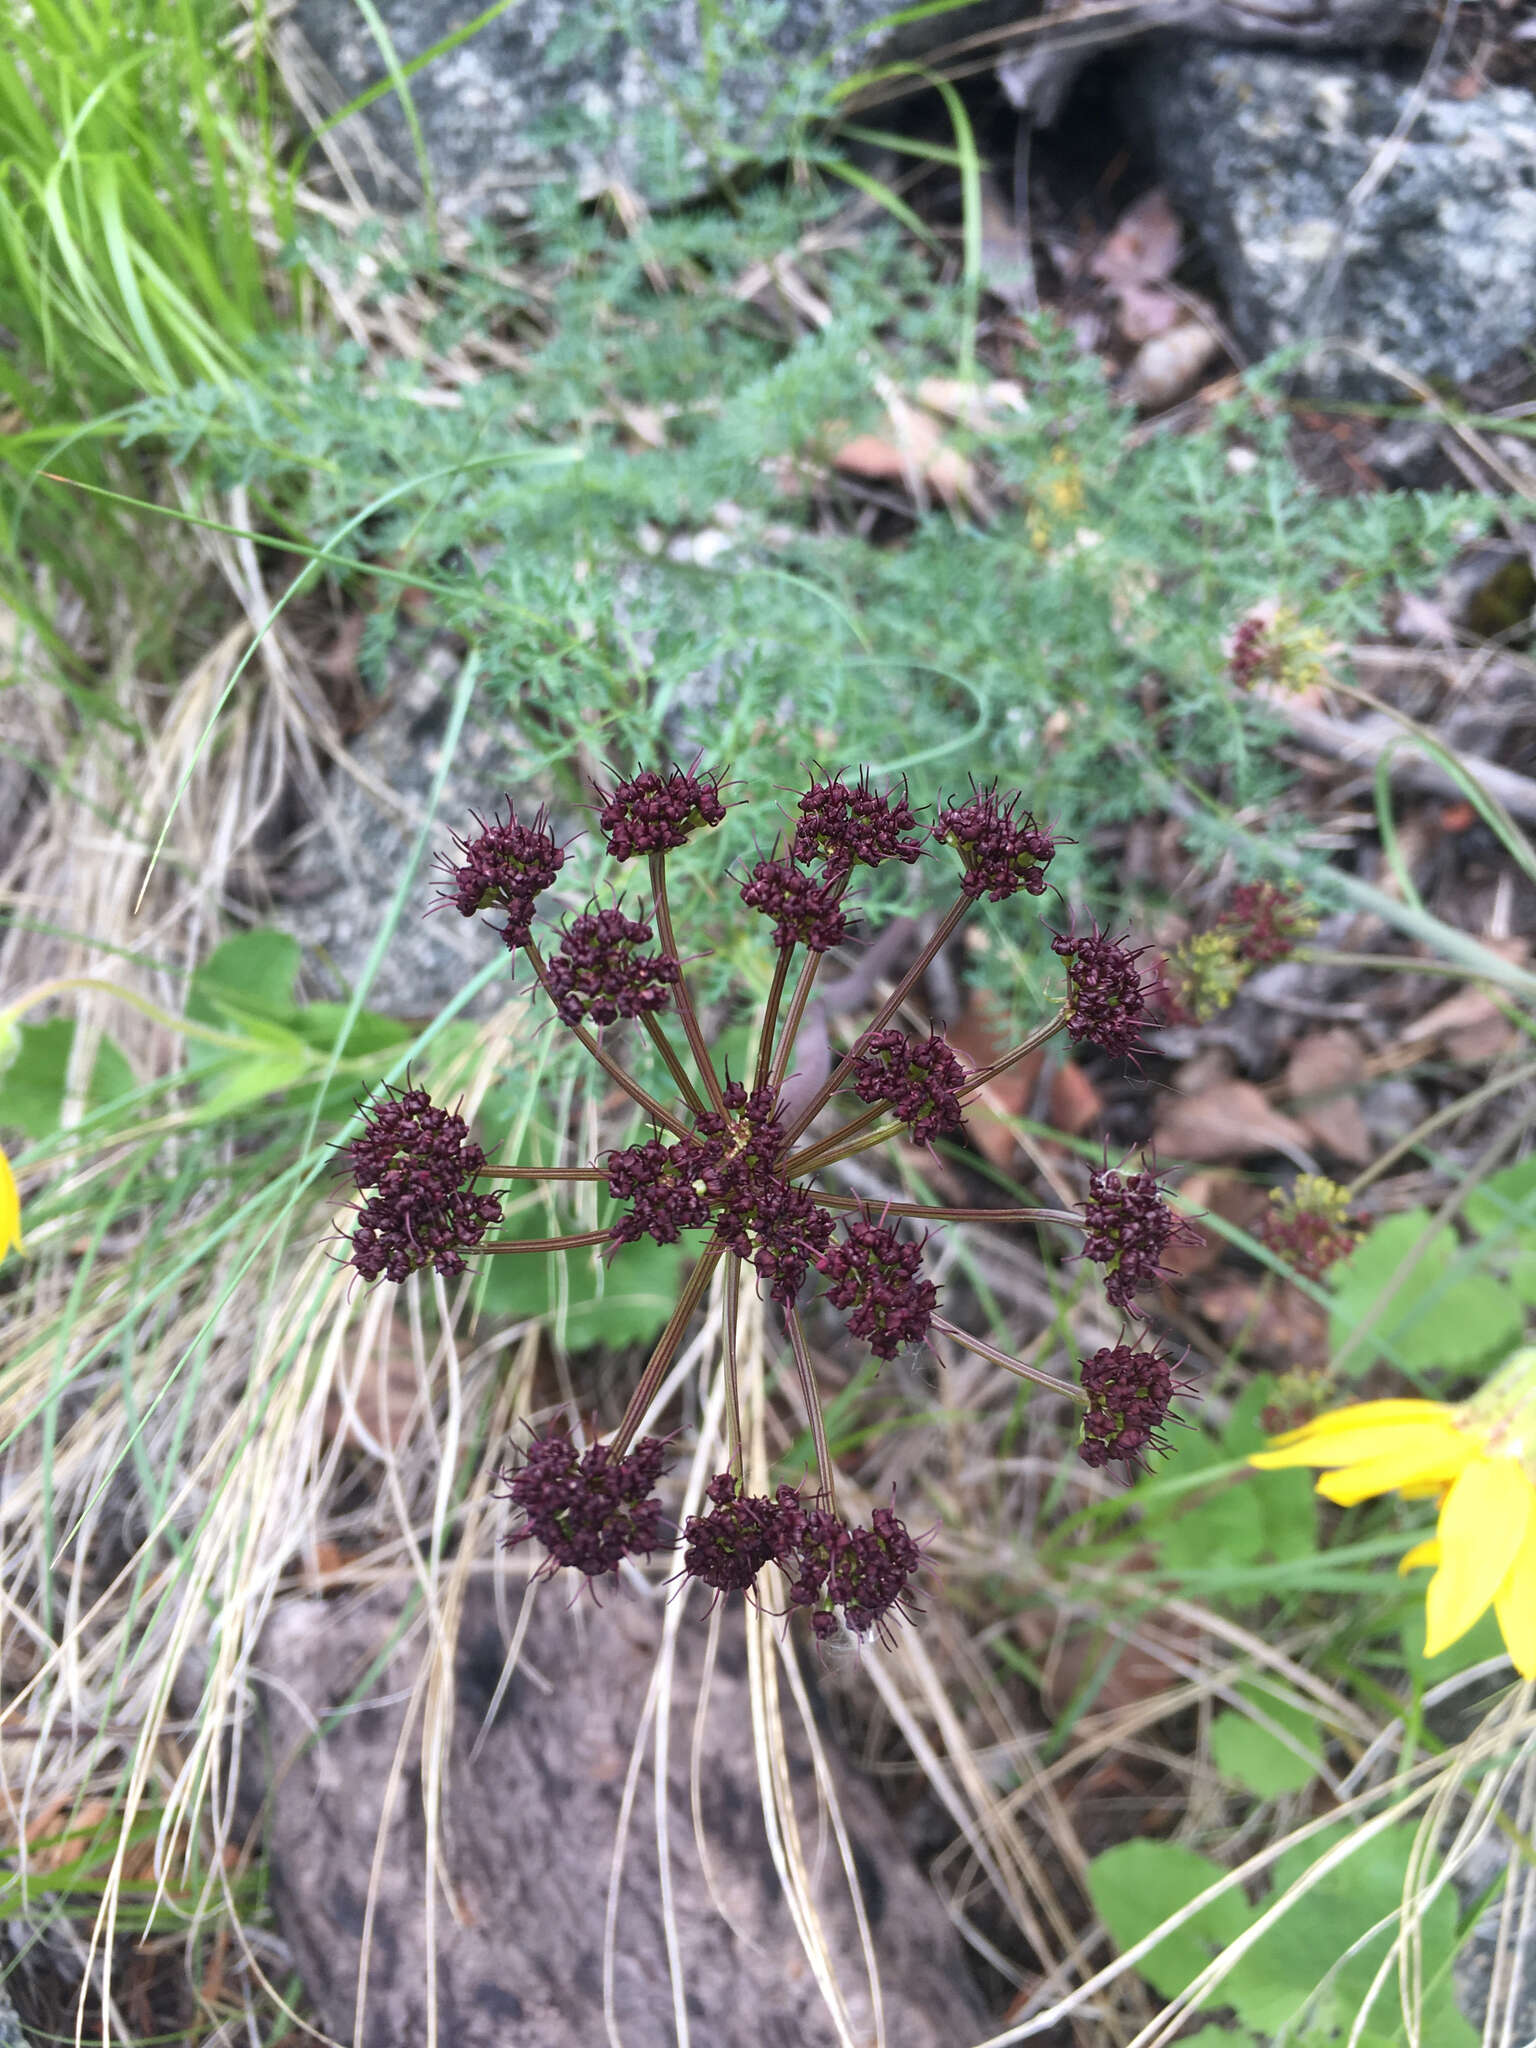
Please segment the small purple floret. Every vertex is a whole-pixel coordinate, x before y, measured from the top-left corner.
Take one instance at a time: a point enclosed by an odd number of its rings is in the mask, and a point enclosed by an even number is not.
[[[665,775],[646,769],[618,782],[605,798],[598,819],[612,857],[623,861],[639,855],[662,854],[682,847],[696,831],[717,825],[725,816],[726,807],[720,797],[718,777],[708,773],[700,775],[675,768]]]
[[[782,951],[798,943],[815,953],[828,952],[843,942],[847,933],[847,918],[840,906],[841,876],[821,881],[789,860],[762,860],[756,864],[748,881],[740,888],[743,903],[776,921],[771,942]]]
[[[644,1438],[626,1455],[616,1457],[609,1446],[599,1443],[580,1454],[568,1436],[557,1434],[530,1442],[520,1469],[499,1475],[505,1497],[525,1512],[525,1525],[504,1539],[508,1547],[533,1537],[542,1543],[548,1554],[543,1572],[570,1566],[593,1578],[616,1572],[626,1555],[648,1555],[659,1546],[662,1502],[651,1494],[665,1463],[665,1446],[659,1438]]]
[[[910,1126],[913,1138],[920,1144],[961,1127],[962,1115],[957,1091],[965,1083],[965,1068],[943,1037],[933,1033],[925,1042],[892,1027],[873,1033],[853,1063],[852,1084],[861,1102],[886,1105],[896,1117]]]

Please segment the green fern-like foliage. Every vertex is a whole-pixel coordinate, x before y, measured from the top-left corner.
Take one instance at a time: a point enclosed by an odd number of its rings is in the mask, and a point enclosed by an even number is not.
[[[438,349],[494,323],[519,327],[526,366],[466,385],[456,410],[425,404],[415,363],[367,364],[356,346],[266,343],[243,390],[145,405],[134,427],[195,447],[312,543],[380,503],[344,548],[430,582],[435,616],[479,648],[488,691],[525,740],[530,767],[577,797],[572,751],[630,764],[701,752],[757,793],[802,786],[808,759],[910,777],[917,798],[995,778],[1023,788],[1037,815],[1074,841],[1052,873],[1070,897],[1112,912],[1092,868],[1098,835],[1180,793],[1194,843],[1282,795],[1272,713],[1231,685],[1226,648],[1233,626],[1254,604],[1277,598],[1329,644],[1378,629],[1383,588],[1434,573],[1469,516],[1466,499],[1403,494],[1329,501],[1304,483],[1287,454],[1284,410],[1248,396],[1196,434],[1137,433],[1094,360],[1047,318],[997,353],[1023,402],[950,439],[979,458],[993,517],[935,507],[911,521],[886,512],[871,537],[828,477],[831,452],[852,433],[881,429],[885,392],[953,373],[961,295],[934,279],[929,257],[880,220],[839,228],[828,197],[761,186],[736,211],[699,209],[622,233],[610,219],[548,202],[530,246],[553,295],[519,301],[490,240],[439,285]],[[787,252],[827,317],[809,330],[773,288],[745,297],[739,283]],[[937,861],[897,876],[869,914],[947,901],[953,880]],[[739,811],[710,846],[710,873],[749,854],[763,812]],[[377,675],[394,631],[389,585],[365,642]],[[641,446],[625,421],[640,415],[664,428],[665,446]],[[690,542],[704,529],[720,537],[705,567]],[[720,922],[722,976],[732,972],[728,921]],[[377,252],[377,289],[391,283],[390,260]],[[999,941],[999,981],[1014,980]]]

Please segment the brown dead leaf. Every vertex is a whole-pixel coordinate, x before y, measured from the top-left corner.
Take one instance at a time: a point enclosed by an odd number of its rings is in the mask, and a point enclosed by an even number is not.
[[[994,1079],[966,1109],[966,1130],[979,1151],[995,1166],[1006,1167],[1014,1160],[1017,1142],[1005,1118],[1026,1115],[1031,1107],[1046,1053],[1040,1048]],[[947,1034],[950,1043],[971,1070],[983,1067],[1004,1055],[1012,1041],[996,1002],[983,991],[975,993]]]
[[[1372,1143],[1353,1090],[1368,1079],[1365,1051],[1356,1033],[1340,1026],[1304,1035],[1292,1048],[1284,1079],[1284,1092],[1314,1144],[1352,1165],[1366,1165],[1373,1155]]]
[[[1227,1347],[1241,1343],[1245,1359],[1282,1369],[1323,1369],[1329,1356],[1329,1330],[1326,1312],[1287,1281],[1269,1285],[1251,1275],[1225,1272],[1211,1278],[1198,1289],[1195,1300],[1199,1313],[1214,1327]]]
[[[1049,1083],[1046,1119],[1053,1128],[1073,1136],[1081,1135],[1097,1122],[1103,1111],[1103,1098],[1092,1080],[1072,1061],[1064,1060],[1053,1070]]]
[[[1429,1048],[1437,1045],[1463,1064],[1479,1064],[1502,1055],[1514,1043],[1517,1033],[1485,984],[1467,985],[1400,1029],[1399,1043]]]
[[[1181,1207],[1212,1214],[1252,1233],[1269,1204],[1265,1190],[1230,1170],[1206,1168],[1188,1175],[1180,1184]],[[1224,1250],[1223,1240],[1215,1231],[1200,1229],[1200,1214],[1189,1218],[1199,1233],[1198,1239],[1173,1241],[1163,1252],[1160,1263],[1173,1277],[1184,1279],[1206,1272],[1219,1263]]]
[[[1161,188],[1156,186],[1128,207],[1088,263],[1090,273],[1115,291],[1125,286],[1166,280],[1177,266],[1182,246],[1182,227]]]
[[[1235,1161],[1277,1151],[1310,1170],[1312,1163],[1308,1149],[1308,1133],[1301,1124],[1273,1108],[1256,1085],[1239,1079],[1220,1082],[1196,1096],[1167,1095],[1162,1099],[1155,1122],[1159,1146],[1176,1158],[1207,1163]]]
[[[1052,1716],[1063,1713],[1090,1672],[1096,1669],[1107,1646],[1096,1630],[1069,1628],[1045,1610],[1030,1610],[1020,1616],[1015,1627],[1024,1647],[1043,1662],[1042,1704]],[[1134,1638],[1120,1650],[1093,1701],[1092,1712],[1114,1713],[1154,1698],[1183,1682],[1180,1673],[1148,1646]],[[1192,1660],[1198,1657],[1202,1632],[1182,1618],[1161,1614],[1155,1617],[1160,1634],[1172,1639],[1177,1651]],[[1153,1562],[1143,1554],[1142,1565]]]
[[[1205,322],[1184,318],[1178,324],[1143,341],[1121,381],[1121,396],[1142,411],[1159,411],[1171,405],[1192,390],[1208,365],[1222,350],[1221,340]]]
[[[928,412],[894,401],[886,420],[888,432],[859,434],[839,445],[832,456],[834,466],[839,472],[874,482],[899,484],[915,496],[929,488],[948,505],[963,504],[978,518],[990,517],[991,508],[977,482],[974,466],[964,454],[945,443],[941,428]]]

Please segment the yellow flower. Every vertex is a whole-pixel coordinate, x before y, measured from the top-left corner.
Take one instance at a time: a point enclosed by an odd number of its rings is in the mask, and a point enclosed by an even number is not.
[[[1472,1400],[1453,1405],[1415,1399],[1366,1402],[1328,1413],[1275,1439],[1274,1447],[1249,1459],[1263,1470],[1306,1465],[1326,1468],[1316,1487],[1321,1496],[1347,1506],[1390,1491],[1440,1500],[1437,1536],[1411,1548],[1399,1568],[1436,1567],[1426,1593],[1426,1655],[1433,1657],[1463,1636],[1492,1604],[1511,1659],[1523,1678],[1536,1678],[1536,1347],[1518,1351]]]
[[[19,1192],[5,1151],[0,1147],[0,1261],[13,1244],[19,1253],[23,1250],[21,1231]]]

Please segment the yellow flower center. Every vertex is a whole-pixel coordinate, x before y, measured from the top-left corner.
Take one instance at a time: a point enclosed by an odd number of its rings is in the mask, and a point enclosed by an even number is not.
[[[1536,1346],[1518,1350],[1475,1396],[1451,1410],[1455,1425],[1478,1438],[1489,1455],[1517,1460],[1532,1483],[1536,1485]]]

